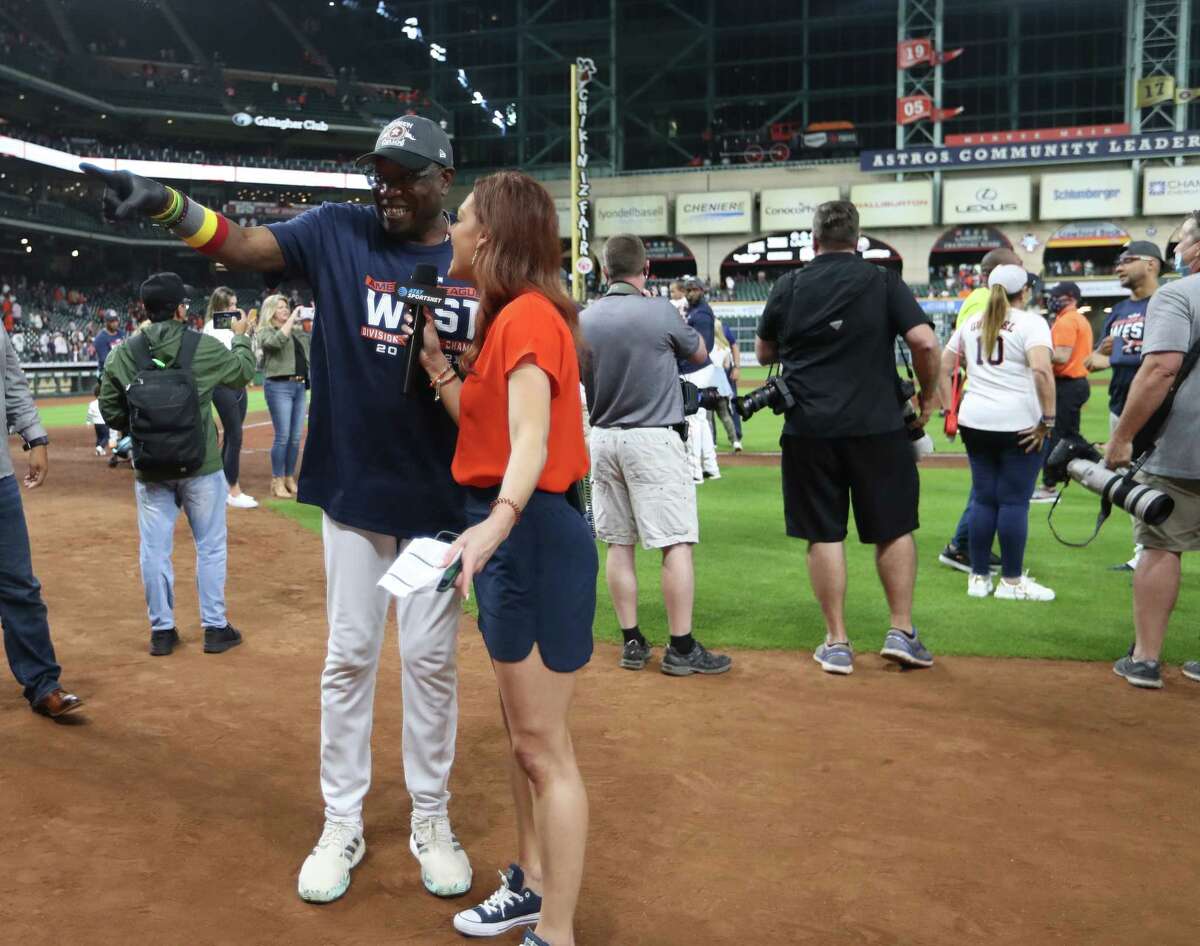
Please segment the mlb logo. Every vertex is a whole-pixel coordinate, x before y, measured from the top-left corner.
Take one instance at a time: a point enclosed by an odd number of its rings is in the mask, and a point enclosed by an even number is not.
[[[1151,196],[1164,195],[1166,194],[1166,182],[1162,181],[1153,181],[1149,183],[1149,193]]]

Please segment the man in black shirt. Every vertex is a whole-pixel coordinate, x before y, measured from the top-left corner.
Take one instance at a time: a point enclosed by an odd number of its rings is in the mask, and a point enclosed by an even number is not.
[[[931,324],[900,277],[866,262],[855,253],[860,231],[857,208],[847,200],[822,203],[813,218],[814,262],[779,279],[771,293],[757,328],[756,353],[761,364],[779,363],[796,405],[788,412],[781,439],[785,517],[788,535],[808,540],[809,577],[827,623],[826,639],[813,656],[827,673],[852,673],[853,657],[844,622],[846,574],[844,547],[851,500],[860,541],[875,545],[877,566],[892,614],[881,655],[904,666],[929,667],[934,659],[918,638],[911,616],[917,554],[911,533],[918,527],[919,484],[914,453],[904,420],[895,355],[895,337],[902,336],[910,349],[921,386],[918,418],[911,426],[924,426],[937,399],[940,349]]]

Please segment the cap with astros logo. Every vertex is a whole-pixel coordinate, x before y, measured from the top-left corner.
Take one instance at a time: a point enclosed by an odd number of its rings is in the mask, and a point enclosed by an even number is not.
[[[355,162],[360,164],[377,158],[387,159],[414,170],[423,169],[431,162],[447,167],[453,167],[453,152],[449,137],[438,123],[420,116],[406,115],[392,121],[382,129],[377,138],[374,150],[358,157]]]

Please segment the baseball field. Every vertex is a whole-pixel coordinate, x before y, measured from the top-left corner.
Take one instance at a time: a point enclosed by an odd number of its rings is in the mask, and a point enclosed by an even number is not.
[[[1162,692],[1135,691],[1109,671],[1131,637],[1129,577],[1107,569],[1130,555],[1129,521],[1117,513],[1090,549],[1068,550],[1050,538],[1043,505],[1032,507],[1027,568],[1059,594],[1049,605],[969,600],[964,576],[935,562],[961,511],[969,476],[960,457],[923,466],[917,623],[938,660],[930,671],[901,672],[876,657],[887,616],[868,550],[851,543],[848,615],[859,658],[851,678],[827,677],[810,658],[824,630],[803,569],[803,547],[783,536],[776,460],[752,456],[723,461],[723,478],[700,486],[702,543],[697,550],[696,636],[734,654],[734,672],[717,678],[669,678],[652,666],[637,674],[617,668],[616,626],[601,579],[595,657],[581,677],[572,728],[591,803],[590,849],[576,932],[579,946],[706,946],[720,944],[1181,944],[1194,942],[1194,889],[1200,858],[1195,840],[1200,762],[1194,750],[1200,688],[1169,668]],[[445,903],[425,894],[407,846],[408,806],[400,764],[400,692],[394,630],[381,667],[375,713],[374,780],[366,811],[367,854],[345,899],[320,908],[295,896],[296,871],[320,831],[318,682],[326,636],[321,545],[314,510],[285,502],[230,514],[229,614],[247,642],[224,656],[201,653],[190,535],[182,519],[176,536],[176,607],[183,644],[170,659],[149,658],[130,471],[95,458],[81,404],[46,402],[53,440],[47,485],[24,495],[31,537],[65,683],[88,704],[60,725],[30,714],[14,684],[0,704],[0,792],[12,813],[0,842],[7,883],[0,901],[0,944],[66,939],[83,944],[453,944],[452,912],[489,894],[514,852],[503,733],[490,666],[468,612],[460,629],[460,727],[450,815],[476,870],[471,894]],[[1196,568],[1185,559],[1184,590],[1172,622],[1166,661],[1198,657]],[[270,428],[256,398],[247,421],[242,486],[266,497]],[[659,646],[666,636],[654,557],[639,553],[643,630]],[[1076,485],[1054,515],[1061,532],[1076,540],[1090,533],[1098,503]],[[769,451],[776,420],[759,416],[747,428],[747,445]],[[1084,430],[1103,424],[1103,389],[1094,391]]]

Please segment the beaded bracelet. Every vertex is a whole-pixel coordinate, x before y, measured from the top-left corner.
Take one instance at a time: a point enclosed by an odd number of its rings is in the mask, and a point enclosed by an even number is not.
[[[514,523],[514,527],[520,522],[522,514],[522,510],[515,501],[505,497],[498,497],[489,503],[489,509],[493,510],[499,505],[507,505],[513,510],[515,518]]]

